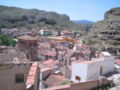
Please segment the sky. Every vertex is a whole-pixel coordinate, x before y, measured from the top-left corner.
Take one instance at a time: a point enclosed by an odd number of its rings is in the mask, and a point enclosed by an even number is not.
[[[85,20],[96,21],[103,20],[104,16],[104,13],[110,9],[116,7],[120,7],[120,0],[0,0],[0,5],[11,6],[12,6],[28,9],[34,9],[32,8],[36,9],[50,11],[54,11],[61,14],[65,14],[69,16],[71,20]]]

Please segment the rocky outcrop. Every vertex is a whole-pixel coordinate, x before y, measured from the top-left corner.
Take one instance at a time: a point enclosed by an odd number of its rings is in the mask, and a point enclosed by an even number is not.
[[[108,49],[113,51],[114,50],[116,52],[120,51],[120,7],[116,8],[114,8],[106,12],[104,16],[104,20],[100,21],[95,23],[90,33],[91,33],[91,37],[90,39],[94,47],[99,46],[98,48],[107,49],[108,51]],[[93,44],[94,43],[96,44]],[[100,45],[97,45],[98,44]]]
[[[114,8],[110,10],[105,13],[105,20],[104,20],[106,23],[108,28],[118,30],[120,30],[120,8]]]

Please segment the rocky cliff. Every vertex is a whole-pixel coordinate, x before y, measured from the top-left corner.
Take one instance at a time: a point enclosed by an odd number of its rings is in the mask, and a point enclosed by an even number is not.
[[[92,28],[90,33],[87,35],[89,38],[88,40],[87,38],[87,43],[91,44],[91,46],[104,50],[108,50],[112,52],[119,52],[120,50],[120,7],[116,7],[118,8],[113,8],[105,13],[104,18],[104,20],[97,22],[93,25],[93,28]]]

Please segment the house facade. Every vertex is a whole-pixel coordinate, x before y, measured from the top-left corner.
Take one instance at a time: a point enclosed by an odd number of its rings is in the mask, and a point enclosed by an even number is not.
[[[31,66],[30,64],[1,64],[0,67],[0,90],[26,90],[25,81],[26,83],[27,76],[29,72],[29,70]]]
[[[104,58],[98,58],[100,59],[89,61],[82,61],[78,63],[79,62],[75,63],[72,63],[72,73],[71,80],[74,82],[85,82],[93,80],[95,80],[99,79],[99,77],[109,73],[113,71],[114,71],[114,61],[109,59],[110,58],[106,58],[102,59]]]

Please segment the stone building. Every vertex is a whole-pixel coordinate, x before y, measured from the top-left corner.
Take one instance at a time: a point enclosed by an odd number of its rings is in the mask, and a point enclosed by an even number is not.
[[[39,86],[39,71],[38,62],[33,62],[35,63],[22,63],[16,64],[14,63],[0,64],[0,90],[38,90]]]
[[[28,64],[16,64],[12,63],[14,64],[0,64],[0,90],[26,90],[25,87],[26,89],[25,84],[25,82],[27,78],[27,76],[29,72],[30,66],[32,65]]]
[[[38,50],[38,38],[37,37],[32,37],[32,36],[25,35],[25,36],[20,36],[20,37],[18,37],[18,44],[17,44],[17,47],[19,51],[19,54],[18,55],[20,55],[21,52],[23,52],[25,54],[26,58],[30,59],[30,60],[38,60],[38,53],[37,50]],[[20,56],[19,56],[20,57]]]

